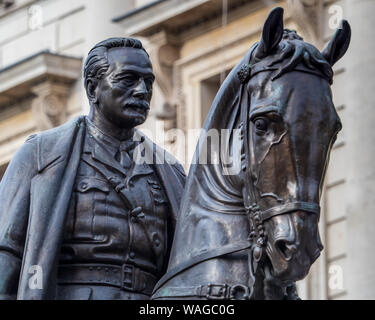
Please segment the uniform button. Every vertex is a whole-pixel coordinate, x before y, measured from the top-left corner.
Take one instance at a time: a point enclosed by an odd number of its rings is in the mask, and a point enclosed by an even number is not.
[[[143,210],[143,208],[142,207],[138,207],[136,208],[131,211],[131,215],[136,216],[142,212]]]
[[[135,257],[135,253],[134,252],[130,252],[129,256],[131,256],[129,257],[133,259]]]
[[[82,184],[81,182],[81,187],[83,190],[87,189],[88,186],[87,183],[83,182]]]
[[[155,231],[153,234],[152,232],[152,240],[155,246],[158,247],[159,247],[161,243],[158,235]]]

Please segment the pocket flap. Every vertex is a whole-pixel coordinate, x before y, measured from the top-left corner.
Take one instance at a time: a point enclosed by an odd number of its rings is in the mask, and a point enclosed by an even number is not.
[[[109,193],[110,189],[107,181],[91,177],[78,177],[76,183],[76,191],[81,192],[87,192],[87,191],[95,189],[106,193]]]

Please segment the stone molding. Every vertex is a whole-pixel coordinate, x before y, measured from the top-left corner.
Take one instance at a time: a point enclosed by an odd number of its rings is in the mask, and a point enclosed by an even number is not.
[[[164,97],[165,101],[164,105],[159,108],[156,112],[156,117],[159,119],[172,121],[171,126],[174,127],[176,119],[176,106],[174,94],[174,77],[173,70],[175,61],[177,61],[179,57],[179,46],[174,44],[174,41],[168,37],[168,34],[164,31],[162,31],[149,38],[148,41],[147,51],[148,51],[153,64],[153,70],[155,74],[157,84]]]
[[[2,18],[16,11],[24,8],[31,5],[36,2],[41,0],[19,0],[15,1],[9,0],[0,0],[0,18]]]
[[[81,73],[82,61],[80,58],[71,57],[55,54],[48,52],[41,52],[0,70],[0,109],[8,108],[22,100],[27,99],[31,99],[31,105],[36,125],[38,130],[43,130],[51,128],[64,122],[66,118],[67,99],[71,88],[75,81],[80,78]]]

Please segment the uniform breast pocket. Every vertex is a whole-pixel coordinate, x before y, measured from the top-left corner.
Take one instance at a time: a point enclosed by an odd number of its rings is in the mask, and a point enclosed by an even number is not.
[[[75,200],[75,205],[73,217],[73,237],[74,241],[95,243],[102,243],[107,241],[109,236],[98,231],[98,225],[105,223],[107,216],[107,198],[110,191],[110,188],[107,181],[91,177],[79,176],[76,181],[74,192]]]

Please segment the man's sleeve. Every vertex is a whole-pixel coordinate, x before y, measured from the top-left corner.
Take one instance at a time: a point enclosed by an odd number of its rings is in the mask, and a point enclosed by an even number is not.
[[[17,151],[9,165],[0,184],[0,300],[9,299],[16,299],[23,254],[27,230],[30,202],[30,194],[31,180],[37,174],[36,147],[36,137],[34,136],[29,138],[23,146]]]

